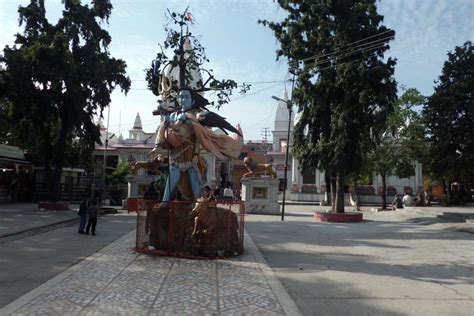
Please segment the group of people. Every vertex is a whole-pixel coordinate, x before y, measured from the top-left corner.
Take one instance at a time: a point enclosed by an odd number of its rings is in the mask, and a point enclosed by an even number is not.
[[[213,196],[218,199],[221,198],[227,200],[231,200],[240,199],[240,195],[239,191],[234,191],[230,185],[221,190],[217,186],[213,193]],[[210,193],[210,188],[209,186],[205,186],[209,188],[208,190]]]
[[[201,190],[200,196],[205,197],[213,196],[213,198],[234,199],[240,199],[239,191],[234,191],[230,185],[224,189],[221,194],[221,190],[217,187],[213,191],[209,185],[205,185]],[[160,201],[161,193],[160,195],[160,190],[156,188],[155,182],[153,181],[145,192],[144,195],[144,200],[151,201]]]
[[[411,195],[406,192],[405,193],[403,197],[401,199],[399,196],[395,196],[395,197],[392,203],[393,210],[398,209],[396,208],[400,209],[404,207],[417,206],[429,206],[430,204],[430,196],[427,191],[426,193],[421,191],[414,200]]]
[[[89,235],[89,231],[93,236],[96,235],[96,228],[99,209],[101,202],[101,196],[98,190],[96,189],[95,184],[92,184],[89,190],[83,195],[79,208],[78,214],[80,218],[80,222],[78,232],[80,234],[84,234]]]

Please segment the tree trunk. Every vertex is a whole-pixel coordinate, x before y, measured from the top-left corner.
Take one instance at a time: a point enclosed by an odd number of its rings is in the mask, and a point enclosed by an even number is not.
[[[336,185],[336,172],[332,171],[331,170],[330,181],[331,195],[331,200],[332,212],[336,212],[336,194],[337,190]]]
[[[52,181],[51,191],[49,193],[49,200],[53,202],[59,201],[61,196],[61,180],[62,170],[64,163],[64,155],[66,139],[67,133],[68,133],[67,124],[68,123],[61,119],[60,126],[59,136],[55,146],[55,164],[53,176]]]
[[[446,182],[447,194],[447,200],[450,202],[452,202],[452,196],[453,198],[451,187],[451,180],[448,179],[447,184]]]
[[[386,197],[386,174],[381,174],[382,182],[382,190],[381,194],[382,200],[382,209],[386,209],[387,208]]]
[[[49,152],[51,151],[46,151],[43,159],[44,173],[44,184],[46,188],[48,193],[48,198],[50,195],[50,193],[52,189],[52,182],[53,184],[52,177],[50,159]]]
[[[328,205],[332,205],[331,198],[331,185],[330,174],[327,170],[325,173],[325,179],[326,191],[327,201]]]
[[[333,204],[336,204],[336,213],[344,213],[344,176],[345,175],[338,171],[336,180],[337,184],[337,190],[336,203]]]
[[[48,196],[48,199],[52,190],[52,185],[53,181],[51,167],[51,161],[52,159],[51,154],[53,150],[53,148],[50,143],[48,138],[46,138],[51,136],[47,133],[43,136],[44,138],[44,144],[42,145],[43,155],[44,177],[44,185],[46,188]],[[45,128],[45,130],[49,131],[49,128]]]
[[[355,178],[353,181],[354,188],[356,199],[356,210],[359,211],[360,211],[360,196],[358,192],[358,180]]]
[[[442,181],[443,192],[446,197],[448,195],[446,181],[444,178]]]

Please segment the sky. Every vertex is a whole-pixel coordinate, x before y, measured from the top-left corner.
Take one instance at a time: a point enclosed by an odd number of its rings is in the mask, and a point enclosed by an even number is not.
[[[286,82],[289,78],[286,60],[276,61],[277,42],[271,30],[257,23],[260,18],[278,22],[287,14],[272,0],[111,0],[114,8],[108,25],[103,25],[113,38],[109,49],[112,56],[127,61],[127,75],[132,79],[132,86],[127,96],[118,90],[113,93],[110,108],[109,131],[127,137],[136,115],[140,113],[144,131],[152,132],[159,126],[160,118],[151,114],[157,105],[157,98],[146,87],[144,68],[148,68],[158,52],[158,43],[164,42],[166,34],[162,26],[167,23],[166,10],[181,12],[188,7],[195,20],[189,31],[198,37],[211,62],[204,67],[213,69],[216,78],[232,79],[238,82],[253,83],[250,91],[244,95],[234,94],[230,103],[223,106],[218,113],[234,125],[240,123],[246,140],[262,140],[264,128],[272,129],[278,103],[271,96],[282,96],[285,90],[291,91],[291,86]],[[395,77],[399,85],[416,88],[424,95],[430,95],[440,74],[448,52],[470,40],[474,42],[474,0],[386,0],[378,2],[378,12],[384,16],[384,24],[396,31],[396,37],[386,55],[397,58]],[[18,6],[28,4],[29,0],[0,0],[0,47],[13,44],[15,33],[23,31],[18,25]],[[53,23],[57,20],[63,8],[60,0],[45,0],[48,19]],[[105,125],[108,117],[108,109],[103,112]]]

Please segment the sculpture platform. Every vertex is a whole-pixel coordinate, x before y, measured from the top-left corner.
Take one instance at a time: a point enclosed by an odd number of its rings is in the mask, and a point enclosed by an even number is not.
[[[276,215],[280,214],[280,206],[278,202],[278,190],[279,180],[270,178],[241,178],[242,186],[242,199],[245,205],[246,213],[255,214],[271,214]]]
[[[241,254],[243,250],[244,216],[244,209],[237,200],[234,204],[230,201],[203,207],[198,202],[193,209],[193,202],[179,201],[171,202],[168,207],[160,207],[160,204],[153,201],[145,201],[140,202],[141,208],[137,214],[137,229],[136,248],[138,252],[167,256],[191,258],[218,258],[233,257]]]

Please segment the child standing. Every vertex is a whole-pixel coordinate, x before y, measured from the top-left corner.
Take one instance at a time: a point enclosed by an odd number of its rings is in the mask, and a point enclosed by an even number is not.
[[[79,234],[85,234],[84,230],[86,223],[88,210],[87,205],[87,198],[83,197],[80,204],[78,214],[80,217],[80,223],[78,231]]]
[[[92,201],[90,206],[87,211],[88,215],[88,223],[86,229],[86,234],[89,234],[90,229],[92,234],[92,235],[96,235],[95,233],[97,221],[98,213],[97,201]]]

